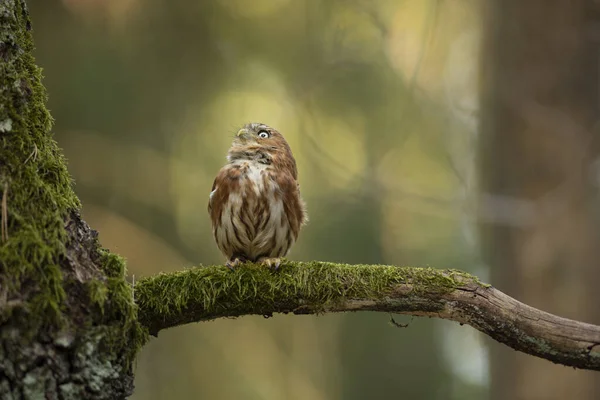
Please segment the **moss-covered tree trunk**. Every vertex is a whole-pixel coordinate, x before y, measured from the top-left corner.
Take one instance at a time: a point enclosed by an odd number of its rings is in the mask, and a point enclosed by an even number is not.
[[[28,11],[24,0],[0,0],[0,291],[0,399],[123,399],[133,391],[132,360],[145,338],[145,331],[138,325],[131,289],[125,280],[124,263],[117,257],[100,248],[94,232],[78,217],[79,202],[72,189],[72,183],[60,151],[51,135],[52,120],[46,108],[46,92],[41,83],[41,71],[35,64],[32,54],[33,45]]]

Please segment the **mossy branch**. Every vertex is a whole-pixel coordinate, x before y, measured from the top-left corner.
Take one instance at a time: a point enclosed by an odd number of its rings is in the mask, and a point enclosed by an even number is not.
[[[350,311],[375,311],[442,318],[469,325],[516,350],[546,359],[556,363],[583,369],[600,370],[600,327],[555,316],[528,306],[481,282],[474,276],[456,270],[370,265],[350,265],[316,262],[304,263],[286,262],[279,271],[275,272],[260,266],[248,265],[233,271],[221,266],[201,267],[147,278],[137,283],[135,289],[140,321],[154,336],[163,329],[194,322],[247,315],[271,315],[275,313],[313,314]]]

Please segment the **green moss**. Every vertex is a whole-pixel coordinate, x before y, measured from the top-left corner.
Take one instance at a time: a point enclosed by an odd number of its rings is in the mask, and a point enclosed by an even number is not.
[[[125,260],[121,257],[111,253],[104,249],[100,249],[101,257],[99,261],[106,276],[105,280],[93,279],[86,283],[90,304],[97,307],[95,322],[94,335],[102,337],[99,345],[105,347],[109,353],[122,355],[125,364],[131,364],[139,351],[148,338],[148,332],[137,322],[137,307],[133,298],[133,289],[125,279],[126,273]]]
[[[114,277],[124,279],[126,271],[126,266],[125,259],[118,255],[111,253],[105,249],[101,249],[100,252],[102,256],[101,263],[103,266],[103,270],[108,277]]]
[[[103,317],[104,315],[104,306],[107,300],[108,296],[108,289],[105,283],[97,279],[93,279],[86,283],[88,290],[88,294],[91,304],[98,307]]]
[[[33,48],[31,32],[23,28],[29,24],[21,2],[17,2],[18,12],[14,14],[5,8],[0,8],[0,35],[5,44],[3,57],[5,61],[0,63],[0,118],[3,128],[0,134],[0,194],[6,198],[7,230],[8,239],[0,242],[0,285],[8,288],[8,295],[21,293],[24,284],[31,281],[39,282],[39,287],[32,300],[35,314],[54,319],[60,314],[60,308],[65,298],[59,261],[65,250],[64,245],[65,239],[64,220],[68,210],[79,206],[79,202],[72,189],[72,183],[60,151],[50,134],[52,120],[45,106],[46,93],[41,83],[41,70],[36,66],[31,52]]]
[[[125,281],[126,271],[126,264],[124,258],[102,249],[101,264],[107,277],[106,288],[107,297],[104,302],[109,306],[105,308],[102,325],[108,328],[103,344],[109,347],[111,352],[123,355],[124,361],[128,364],[132,363],[141,348],[148,340],[148,331],[138,321],[138,308],[134,301],[132,286]]]
[[[140,311],[140,318],[144,324],[151,326],[155,318],[166,320],[176,319],[190,309],[194,309],[194,317],[198,320],[206,319],[220,314],[235,315],[273,310],[275,304],[279,308],[309,306],[313,309],[325,308],[345,299],[378,299],[384,297],[399,284],[410,283],[414,294],[422,291],[446,293],[467,282],[478,282],[473,276],[459,271],[428,268],[402,267],[375,265],[351,265],[320,262],[299,263],[286,261],[277,272],[255,265],[246,265],[233,271],[217,266],[201,267],[168,274],[162,274],[142,280],[136,287],[136,296]]]

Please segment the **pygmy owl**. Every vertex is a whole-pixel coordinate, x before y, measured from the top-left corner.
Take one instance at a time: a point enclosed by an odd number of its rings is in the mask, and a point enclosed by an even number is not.
[[[219,172],[215,178],[209,198],[208,210],[212,224],[214,237],[220,250],[227,257],[226,266],[233,268],[244,262],[257,262],[277,269],[280,264],[280,258],[286,256],[297,237],[302,226],[307,220],[305,205],[300,194],[296,163],[288,143],[278,131],[264,124],[258,123],[249,123],[237,132],[227,156],[228,162]]]

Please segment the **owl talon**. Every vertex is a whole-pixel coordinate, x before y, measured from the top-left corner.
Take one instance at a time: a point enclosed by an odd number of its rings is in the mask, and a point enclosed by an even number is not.
[[[246,262],[246,259],[240,257],[236,257],[232,259],[227,261],[225,265],[231,270],[233,271],[236,267],[245,262]]]
[[[259,263],[272,269],[276,272],[278,270],[281,264],[281,259],[279,258],[273,258],[263,257],[258,260],[258,264]]]

